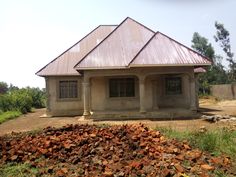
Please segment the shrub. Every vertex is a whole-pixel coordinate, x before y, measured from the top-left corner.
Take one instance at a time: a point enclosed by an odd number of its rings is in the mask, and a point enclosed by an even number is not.
[[[0,94],[0,109],[2,112],[11,111],[20,111],[21,113],[25,113],[30,112],[32,107],[39,108],[45,107],[46,98],[45,93],[45,91],[38,88],[31,88],[29,87],[20,89],[16,88],[15,89],[12,85],[8,92],[4,94]]]
[[[45,107],[46,98],[45,93],[45,91],[38,88],[30,88],[28,87],[27,89],[30,96],[31,96],[32,100],[32,106],[36,108],[41,108]]]

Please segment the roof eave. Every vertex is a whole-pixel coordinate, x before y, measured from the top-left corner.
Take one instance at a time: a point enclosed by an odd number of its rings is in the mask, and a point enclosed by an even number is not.
[[[122,66],[117,66],[113,67],[111,66],[107,66],[105,67],[80,67],[76,68],[77,71],[84,70],[101,70],[108,69],[106,70],[113,69],[127,69],[130,67]]]
[[[158,67],[173,66],[209,66],[212,64],[210,63],[200,63],[198,64],[130,64],[129,68],[130,66],[130,68],[133,67]]]

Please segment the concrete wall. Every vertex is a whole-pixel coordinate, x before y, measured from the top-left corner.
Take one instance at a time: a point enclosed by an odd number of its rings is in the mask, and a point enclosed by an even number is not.
[[[136,77],[135,82],[135,97],[133,98],[109,98],[109,88],[108,90],[109,83],[108,85],[109,79],[112,77],[92,77],[90,83],[91,81],[91,107],[92,111],[96,111],[115,110],[129,110],[138,109],[139,107],[139,95],[138,84],[138,80]],[[135,77],[133,76],[128,76],[131,77]]]
[[[46,82],[47,100],[47,114],[50,116],[65,116],[82,115],[83,113],[83,95],[82,97],[83,92],[81,82],[81,77],[77,76],[79,77],[49,77],[45,78]],[[59,81],[63,81],[61,80],[78,80],[78,98],[76,99],[60,99],[59,96]]]
[[[161,68],[157,69],[157,68],[142,69],[124,70],[122,72],[119,70],[113,70],[93,71],[87,72],[90,78],[91,88],[91,108],[92,112],[101,111],[134,110],[139,110],[140,105],[139,96],[139,74],[146,75],[145,80],[145,107],[147,111],[155,110],[159,108],[190,108],[190,85],[189,78],[193,71],[191,67],[183,67],[181,69],[174,67],[165,69]],[[120,77],[135,77],[135,98],[109,98],[108,82],[109,78]],[[178,76],[182,78],[182,94],[178,95],[165,95],[165,77],[170,75],[174,76]],[[165,74],[165,72],[171,73],[173,74]]]
[[[140,107],[139,79],[144,77],[145,89],[145,96],[144,103],[146,111],[152,111],[166,107],[171,108],[189,108],[191,99],[190,94],[190,78],[194,75],[193,71],[193,67],[167,67],[163,68],[157,67],[155,68],[135,68],[119,70],[98,70],[84,71],[84,76],[64,77],[46,77],[46,87],[48,99],[47,104],[47,114],[54,116],[65,116],[82,115],[84,110],[82,81],[88,79],[90,86],[90,107],[92,112],[100,111],[102,112],[123,111],[127,111],[132,110],[139,111]],[[110,98],[109,95],[108,82],[110,78],[119,77],[127,77],[127,76],[135,78],[135,97],[131,98]],[[59,94],[58,89],[60,80],[78,80],[78,89],[79,99],[59,99]],[[182,95],[165,95],[165,77],[170,75],[182,77]]]
[[[220,99],[236,99],[236,84],[223,84],[219,85],[212,85],[211,88],[211,94],[216,97]]]
[[[157,81],[155,85],[156,94],[157,94],[154,98],[156,97],[156,104],[159,108],[163,108],[167,107],[172,108],[189,108],[190,104],[190,89],[189,76],[185,74],[180,74],[182,75],[177,75],[182,78],[182,93],[178,95],[167,95],[165,92],[165,77],[167,77],[167,75],[159,75],[157,79]]]

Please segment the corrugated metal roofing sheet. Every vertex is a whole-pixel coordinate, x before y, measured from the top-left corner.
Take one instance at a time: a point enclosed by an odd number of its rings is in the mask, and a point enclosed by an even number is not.
[[[172,66],[181,65],[179,66],[186,65],[208,65],[212,63],[205,57],[196,52],[180,43],[165,35],[159,32],[157,32],[136,56],[130,64],[130,67],[145,66],[157,66],[174,65]]]
[[[197,67],[199,68],[194,68],[194,73],[205,73],[206,71],[207,70],[201,67]]]
[[[128,66],[130,62],[135,56],[149,40],[154,34],[154,32],[146,27],[130,18],[126,18],[115,30],[87,55],[74,67],[77,69],[88,69],[93,68],[99,69],[99,68],[103,69],[108,68],[123,68]]]
[[[63,53],[51,62],[36,73],[37,75],[42,76],[47,76],[68,75],[79,75],[79,73],[73,68],[76,63],[77,63],[89,52],[99,43],[113,31],[116,27],[116,25],[100,25],[95,29],[70,48]]]

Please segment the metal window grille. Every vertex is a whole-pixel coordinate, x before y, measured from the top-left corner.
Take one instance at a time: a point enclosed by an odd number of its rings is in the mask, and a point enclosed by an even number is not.
[[[165,78],[166,92],[167,95],[177,95],[182,93],[182,81],[181,77],[167,77],[169,78]]]
[[[78,85],[77,81],[60,81],[59,84],[59,98],[78,98]]]

